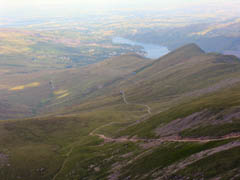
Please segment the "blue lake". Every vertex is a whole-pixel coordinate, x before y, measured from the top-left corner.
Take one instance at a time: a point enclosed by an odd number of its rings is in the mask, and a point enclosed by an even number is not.
[[[113,44],[125,44],[133,46],[141,46],[146,53],[146,56],[147,58],[156,59],[170,52],[169,51],[166,47],[164,47],[159,45],[143,43],[133,41],[125,38],[119,37],[114,37],[112,40]]]

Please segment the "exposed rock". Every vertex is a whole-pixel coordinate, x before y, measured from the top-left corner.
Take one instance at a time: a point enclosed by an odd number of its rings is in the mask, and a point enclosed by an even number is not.
[[[95,167],[94,170],[95,172],[99,172],[100,170],[100,168],[99,167]]]
[[[240,141],[235,141],[237,142],[231,142],[227,144],[203,151],[200,152],[192,155],[184,160],[171,165],[165,168],[155,172],[153,175],[158,180],[164,180],[165,175],[170,175],[168,176],[169,178],[171,174],[175,174],[176,173],[180,170],[183,169],[189,165],[201,159],[219,152],[231,149],[231,148],[238,147],[240,146]],[[201,174],[195,174],[195,175],[204,179],[204,176]],[[164,173],[164,177],[163,175]]]

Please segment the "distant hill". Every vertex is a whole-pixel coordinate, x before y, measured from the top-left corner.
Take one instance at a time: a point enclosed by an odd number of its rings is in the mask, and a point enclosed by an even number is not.
[[[165,28],[153,28],[150,30],[143,30],[136,33],[128,34],[127,38],[135,40],[139,42],[158,44],[166,47],[172,51],[180,47],[190,43],[195,43],[202,48],[205,52],[214,52],[223,53],[227,52],[228,54],[239,55],[239,46],[240,34],[238,30],[240,25],[239,17],[235,17],[237,18],[233,18],[226,20],[226,19],[221,22],[210,23],[205,21],[200,23],[196,23],[189,25],[172,28],[172,27],[168,28],[164,27]]]

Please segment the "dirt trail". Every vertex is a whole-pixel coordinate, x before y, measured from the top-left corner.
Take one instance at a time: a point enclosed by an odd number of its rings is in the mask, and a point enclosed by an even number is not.
[[[143,142],[144,144],[150,144],[150,146],[148,145],[148,150],[131,160],[126,163],[130,164],[137,159],[141,158],[144,155],[152,151],[152,150],[151,146],[155,146],[160,144],[164,142],[199,142],[203,143],[217,141],[231,139],[236,138],[240,138],[240,134],[231,134],[218,138],[213,139],[209,138],[204,139],[202,138],[182,138],[177,136],[173,137],[167,137],[156,139],[145,139],[131,138],[129,139],[125,137],[119,138],[114,138],[108,137],[102,134],[94,133],[98,130],[105,127],[109,126],[113,124],[118,124],[114,122],[112,122],[99,127],[90,133],[89,135],[94,136],[96,136],[104,140],[105,144],[107,142]],[[189,163],[188,161],[184,161],[178,164],[174,164],[173,166],[166,167],[168,171],[172,170],[181,169],[189,164],[190,161],[192,163],[204,156],[208,156],[217,152],[235,147],[240,145],[240,141],[236,142],[230,143],[229,144],[214,148],[213,149],[204,151],[197,154],[189,157]],[[112,180],[114,180],[118,179],[120,173],[119,173],[122,166],[118,166],[117,168],[116,166],[112,173],[108,178]],[[158,171],[157,174],[161,173],[163,171]]]
[[[99,134],[95,132],[105,127],[115,124],[120,124],[116,122],[110,122],[110,123],[103,125],[95,129],[91,132],[88,134],[91,136],[96,136],[102,139],[106,142],[143,142],[146,144],[152,144],[149,146],[155,146],[163,142],[199,142],[204,143],[216,141],[225,140],[236,138],[240,138],[240,133],[234,134],[230,134],[222,137],[216,138],[182,138],[178,136],[171,136],[155,139],[132,138],[122,137],[118,138],[114,138],[108,137],[103,134]],[[128,105],[130,104],[135,105],[139,105],[143,106],[147,108],[147,112],[150,116],[152,114],[151,109],[149,106],[144,104],[130,103],[127,101],[126,96],[124,91],[120,91],[121,94],[123,99],[124,103]],[[55,180],[60,173],[61,173],[62,169],[64,169],[66,163],[74,148],[74,146],[72,146],[72,147],[68,153],[66,154],[66,158],[58,171],[55,175],[52,180]]]
[[[95,129],[91,132],[90,131],[89,136],[96,136],[102,139],[106,142],[142,142],[146,144],[152,144],[149,146],[155,146],[163,142],[199,142],[204,143],[216,141],[225,140],[236,138],[240,138],[240,133],[234,134],[230,134],[222,137],[216,138],[182,138],[178,136],[171,136],[155,139],[132,138],[122,137],[118,138],[114,138],[108,137],[103,134],[99,134],[95,132],[105,127],[115,124],[120,124],[116,122],[110,122],[110,123],[103,125]],[[70,150],[66,155],[66,157],[63,163],[58,171],[55,175],[52,180],[55,180],[60,173],[61,173],[62,169],[64,169],[66,163],[74,148],[74,146],[72,146]],[[132,104],[134,103],[129,103],[126,99],[125,93],[122,90],[121,92],[122,96],[125,103],[126,104]],[[141,105],[147,107],[148,113],[149,114],[151,114],[151,109],[148,105],[140,104],[135,104],[137,105]]]
[[[120,138],[114,139],[110,137],[104,136],[106,135],[96,133],[96,131],[105,127],[115,124],[120,124],[116,122],[112,122],[107,124],[106,124],[99,127],[95,129],[91,132],[88,134],[91,136],[96,136],[102,139],[106,142],[136,142],[140,140],[136,139]],[[53,178],[52,180],[55,180],[60,173],[61,173],[62,169],[64,169],[66,163],[73,150],[74,147],[72,147],[68,153],[67,152],[66,157],[60,168]],[[148,105],[140,104],[129,103],[126,98],[125,93],[124,91],[120,91],[120,92],[122,95],[123,100],[125,104],[129,104],[145,106],[147,108],[147,112],[150,116],[152,113],[151,114],[151,109]],[[50,81],[50,85],[52,86],[52,89],[54,89],[54,86],[52,81]]]
[[[143,106],[146,107],[148,114],[151,115],[152,114],[151,109],[151,107],[147,105],[144,104],[130,103],[127,101],[126,96],[124,91],[120,90],[120,92],[122,96],[124,103],[128,105],[128,104],[137,105]]]
[[[51,87],[52,91],[53,89],[54,91],[55,87],[53,83],[53,81],[52,79],[49,83]]]
[[[114,142],[112,141],[119,142],[136,142],[139,140],[135,139],[121,138],[117,138],[115,139],[110,137],[104,136],[106,135],[96,133],[96,131],[105,127],[115,124],[120,124],[116,122],[112,122],[101,126],[97,128],[88,134],[91,136],[96,136],[102,139],[106,142]]]
[[[64,168],[66,163],[72,152],[74,148],[74,146],[72,146],[70,150],[66,155],[66,157],[60,168],[53,178],[51,179],[54,180],[57,178],[57,177],[61,172]]]
[[[106,124],[97,128],[90,133],[89,135],[92,136],[97,136],[102,139],[106,142],[143,142],[147,144],[148,143],[154,145],[156,145],[162,142],[201,142],[203,143],[216,141],[225,140],[236,138],[240,138],[240,134],[230,134],[222,137],[216,138],[193,138],[182,138],[178,136],[171,136],[155,139],[151,139],[133,138],[124,138],[126,137],[118,138],[114,138],[108,137],[103,134],[100,134],[96,133],[96,131],[103,128],[114,124],[119,124],[115,122],[111,122],[111,123]],[[152,115],[151,111],[151,109],[148,105],[142,104],[129,103],[126,98],[125,92],[121,90],[120,90],[124,103],[128,105],[129,104],[145,106],[147,109],[148,114]]]
[[[239,138],[240,138],[240,134],[236,135],[230,135],[232,134],[222,137],[213,139],[211,138],[207,139],[195,138],[183,138],[175,137],[177,138],[167,137],[156,139],[146,139],[130,138],[131,139],[125,138],[114,138],[106,137],[105,135],[99,134],[93,134],[96,136],[101,137],[99,138],[106,140],[104,141],[117,142],[144,142],[148,143],[161,142],[200,142],[204,143],[217,141],[224,140]]]
[[[119,123],[112,122],[107,124],[106,124],[97,128],[88,135],[93,136],[97,136],[102,139],[106,142],[140,142],[157,144],[163,142],[200,142],[204,143],[218,141],[222,140],[226,140],[236,138],[240,138],[240,133],[234,134],[235,133],[231,134],[221,137],[217,138],[182,138],[178,136],[172,136],[155,139],[134,138],[120,137],[122,138],[114,138],[108,137],[102,134],[94,133],[98,130],[103,128],[114,124],[118,124]]]

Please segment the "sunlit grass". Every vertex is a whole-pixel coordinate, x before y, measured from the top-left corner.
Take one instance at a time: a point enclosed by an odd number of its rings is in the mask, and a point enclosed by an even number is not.
[[[40,83],[38,82],[34,82],[29,84],[16,86],[14,87],[9,89],[9,91],[17,91],[22,90],[26,88],[29,88],[36,87],[40,86]]]

